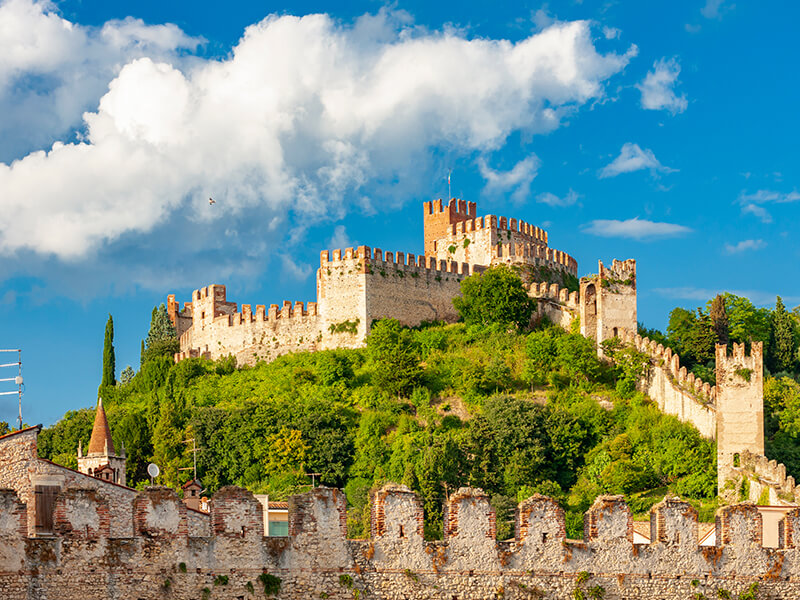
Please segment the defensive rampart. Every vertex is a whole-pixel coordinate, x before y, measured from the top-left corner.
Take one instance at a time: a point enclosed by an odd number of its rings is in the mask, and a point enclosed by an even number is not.
[[[567,289],[561,287],[554,283],[539,283],[533,282],[528,287],[528,295],[537,300],[537,312],[540,317],[545,317],[555,324],[569,331],[573,320],[579,316],[580,308],[579,293],[575,291],[571,292]]]
[[[651,357],[650,368],[639,383],[639,389],[656,402],[662,412],[673,415],[682,421],[694,425],[702,435],[708,438],[716,438],[716,387],[702,381],[680,364],[680,357],[671,350],[654,341],[624,329],[619,331],[620,340],[624,343],[634,345],[637,350]]]
[[[470,265],[398,252],[383,252],[380,248],[361,247],[321,251],[317,278],[317,302],[284,302],[282,307],[257,305],[254,312],[249,304],[241,305],[227,301],[225,285],[212,285],[193,292],[192,302],[179,311],[173,295],[168,298],[168,312],[177,328],[183,330],[180,336],[181,351],[175,355],[176,362],[191,357],[218,358],[234,354],[238,364],[253,364],[260,360],[272,360],[277,356],[291,352],[357,347],[361,345],[373,320],[393,317],[405,325],[414,326],[426,320],[454,322],[458,317],[451,300],[460,293],[460,282],[471,273]],[[186,319],[190,319],[191,326],[185,327]]]
[[[453,199],[445,206],[441,199],[424,203],[423,212],[425,231],[425,252],[427,256],[442,260],[449,260],[487,266],[503,263],[521,262],[527,264],[565,271],[577,276],[577,261],[566,253],[548,247],[547,231],[520,220],[492,215],[477,217],[475,213],[475,204]]]
[[[210,501],[210,529],[202,535],[192,534],[183,504],[172,490],[156,487],[137,493],[131,518],[134,534],[128,537],[109,537],[107,512],[91,491],[71,490],[57,497],[57,530],[52,537],[28,538],[25,529],[27,508],[11,490],[0,490],[0,586],[5,600],[78,600],[235,599],[265,597],[265,591],[287,600],[331,599],[442,600],[569,598],[580,588],[584,597],[602,597],[608,600],[707,597],[733,597],[756,583],[763,598],[800,597],[799,509],[790,510],[781,523],[780,549],[762,548],[762,517],[751,503],[721,508],[716,521],[717,547],[698,547],[697,514],[689,504],[669,497],[651,509],[651,544],[634,544],[631,513],[621,496],[600,496],[585,515],[583,541],[566,540],[563,510],[553,500],[537,494],[518,505],[514,539],[502,541],[495,540],[495,516],[487,495],[478,489],[462,488],[446,502],[443,541],[425,542],[422,535],[422,511],[419,499],[405,487],[391,484],[372,494],[370,540],[346,540],[346,500],[339,490],[320,488],[290,499],[290,530],[288,538],[264,538],[262,507],[252,494],[238,488],[221,488]]]

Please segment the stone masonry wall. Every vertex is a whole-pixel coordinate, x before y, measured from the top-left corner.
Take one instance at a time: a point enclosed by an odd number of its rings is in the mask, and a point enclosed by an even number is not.
[[[515,538],[505,541],[494,540],[495,515],[483,491],[464,487],[449,498],[444,540],[426,543],[421,536],[422,509],[418,498],[405,487],[390,484],[372,494],[373,535],[370,540],[349,540],[345,538],[346,502],[341,491],[320,487],[290,500],[290,536],[283,538],[263,537],[258,501],[248,492],[234,487],[221,490],[211,499],[211,533],[203,536],[192,536],[181,502],[172,490],[155,487],[137,494],[131,519],[136,535],[121,538],[106,535],[102,500],[92,506],[92,493],[65,494],[57,499],[64,528],[53,538],[26,538],[23,526],[26,508],[13,491],[0,489],[0,588],[4,600],[194,600],[198,599],[231,600],[265,598],[265,584],[280,587],[276,599],[387,600],[566,599],[575,597],[576,588],[587,598],[661,600],[696,597],[735,597],[754,583],[760,587],[758,598],[791,598],[800,596],[799,508],[788,512],[781,524],[781,547],[762,548],[762,519],[752,503],[725,507],[717,515],[716,547],[698,547],[697,513],[689,504],[670,496],[651,509],[651,544],[633,544],[631,513],[621,496],[600,496],[586,514],[583,541],[565,539],[564,514],[555,502],[538,494],[518,505]]]
[[[78,495],[66,497],[72,510],[91,504],[102,504],[108,522],[102,528],[105,536],[120,537],[131,537],[134,533],[131,517],[133,503],[138,494],[136,490],[110,482],[101,480],[38,457],[37,440],[39,426],[0,437],[0,487],[16,490],[20,500],[30,507],[26,517],[26,532],[32,536],[36,535],[35,518],[35,486],[56,486],[63,490],[82,490]],[[193,531],[202,532],[207,530],[208,515],[192,510]],[[56,528],[58,528],[58,506],[56,506]],[[82,520],[80,525],[78,529],[84,526]]]
[[[425,233],[425,255],[440,260],[487,266],[503,263],[521,262],[537,266],[543,266],[577,275],[577,261],[566,253],[548,247],[548,237],[546,231],[522,221],[491,215],[475,217],[475,204],[452,199],[448,206],[443,206],[441,200],[425,203],[423,213]]]
[[[651,360],[649,370],[638,384],[638,388],[656,402],[662,412],[676,416],[681,421],[694,425],[703,436],[712,439],[716,438],[717,421],[715,404],[717,388],[697,378],[684,367],[680,365],[680,357],[669,348],[665,348],[660,344],[625,329],[618,331],[621,342],[632,345],[639,351],[648,355]]]
[[[763,382],[763,346],[761,342],[753,342],[751,348],[751,352],[746,354],[744,344],[733,344],[733,352],[729,354],[726,345],[716,345],[717,413],[718,417],[717,456],[718,486],[721,491],[731,477],[731,470],[736,466],[737,458],[744,449],[755,455],[764,455]]]

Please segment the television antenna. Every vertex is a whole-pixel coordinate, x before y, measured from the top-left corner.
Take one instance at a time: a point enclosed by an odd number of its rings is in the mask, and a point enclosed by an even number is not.
[[[7,367],[17,367],[19,373],[14,377],[0,378],[0,382],[13,382],[19,388],[15,391],[4,391],[0,392],[0,395],[18,395],[19,404],[18,419],[18,429],[22,430],[22,405],[21,400],[24,387],[24,382],[22,374],[21,349],[0,349],[0,352],[7,353],[17,353],[17,360],[18,361],[0,364],[0,368]]]
[[[193,470],[193,480],[197,480],[197,452],[201,451],[202,449],[196,447],[195,439],[194,437],[182,441],[186,444],[190,443],[192,444],[193,462],[193,467],[188,467],[178,468],[178,470]]]

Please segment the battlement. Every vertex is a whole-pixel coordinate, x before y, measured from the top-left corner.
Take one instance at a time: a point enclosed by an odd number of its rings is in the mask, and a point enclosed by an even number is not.
[[[627,284],[635,286],[636,268],[636,263],[635,259],[629,259],[622,261],[613,258],[610,268],[605,266],[599,260],[599,269],[598,273],[601,280],[612,280],[622,282],[631,282]]]
[[[351,269],[355,266],[363,273],[372,273],[372,268],[380,268],[388,266],[405,271],[420,273],[428,271],[442,273],[450,273],[469,277],[471,269],[470,265],[466,263],[459,263],[411,253],[384,251],[379,248],[371,248],[367,246],[361,246],[354,248],[336,249],[332,251],[324,250],[320,252],[320,268],[327,269],[342,267]]]
[[[157,598],[167,593],[176,598],[202,597],[213,587],[215,597],[232,600],[265,581],[280,582],[280,598],[298,600],[321,596],[341,600],[358,595],[383,600],[401,597],[416,600],[457,597],[494,598],[498,589],[511,590],[509,597],[564,597],[580,586],[601,588],[608,600],[635,597],[688,597],[699,591],[711,598],[722,588],[734,596],[756,581],[766,597],[796,597],[800,584],[794,575],[800,565],[800,549],[797,542],[800,508],[788,511],[780,523],[780,547],[762,548],[764,521],[754,505],[746,503],[721,508],[716,515],[716,548],[699,547],[697,511],[677,497],[667,497],[650,510],[651,543],[634,545],[631,512],[622,496],[599,496],[585,515],[583,540],[566,540],[563,510],[551,499],[537,494],[517,505],[515,537],[505,541],[495,540],[496,516],[485,491],[463,487],[447,499],[444,509],[444,540],[425,542],[422,533],[423,516],[420,498],[406,487],[390,483],[371,493],[371,540],[348,540],[346,534],[346,499],[340,490],[320,487],[289,499],[289,537],[264,538],[262,506],[249,491],[233,487],[222,488],[211,498],[208,530],[193,534],[190,514],[173,490],[154,486],[136,494],[133,505],[134,537],[112,538],[107,535],[106,504],[90,490],[73,490],[56,496],[56,530],[53,537],[27,538],[24,526],[26,507],[11,490],[0,490],[0,585],[7,600],[27,600],[32,583],[42,596],[73,600],[89,598]]]
[[[568,289],[560,287],[559,284],[543,282],[540,283],[534,282],[528,286],[528,295],[537,299],[546,299],[576,310],[580,308],[579,292],[575,291],[570,292]]]
[[[637,350],[646,354],[650,357],[654,364],[666,370],[677,385],[694,396],[699,404],[714,404],[717,396],[717,388],[697,377],[680,364],[680,358],[678,354],[673,352],[671,348],[664,346],[648,338],[622,328],[619,332],[619,337],[622,342],[632,344]]]
[[[447,216],[463,218],[474,218],[476,215],[476,202],[466,201],[460,199],[452,198],[447,205],[443,205],[443,200],[439,199],[432,201],[427,201],[423,203],[424,214],[426,217],[431,215],[446,214]]]

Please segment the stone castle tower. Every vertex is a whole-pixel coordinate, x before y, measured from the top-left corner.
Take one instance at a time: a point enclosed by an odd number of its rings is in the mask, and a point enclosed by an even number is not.
[[[102,399],[99,399],[87,454],[84,455],[80,443],[78,450],[78,470],[82,473],[121,485],[126,485],[126,458],[124,444],[121,448],[121,453],[117,455],[113,442],[107,418],[102,403]]]
[[[745,344],[733,344],[733,354],[728,354],[726,345],[716,344],[716,373],[717,455],[718,489],[721,494],[727,481],[736,477],[734,470],[740,467],[740,455],[745,451],[758,456],[764,456],[763,379],[763,342],[752,342],[750,355],[745,355]]]
[[[605,267],[600,260],[598,274],[581,278],[580,287],[580,316],[581,332],[584,336],[593,340],[599,345],[603,341],[619,336],[622,331],[637,332],[636,262],[632,259],[623,261],[613,260],[611,267]]]

